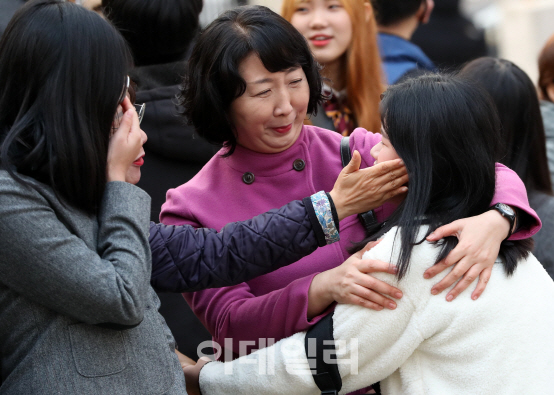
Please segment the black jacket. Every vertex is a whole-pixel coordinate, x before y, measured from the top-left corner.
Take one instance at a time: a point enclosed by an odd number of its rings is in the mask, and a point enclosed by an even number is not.
[[[136,103],[146,103],[145,113],[141,126],[148,136],[148,140],[144,147],[146,153],[145,164],[141,169],[141,180],[137,185],[146,191],[152,198],[151,220],[158,223],[161,206],[164,202],[167,190],[181,185],[190,180],[219,149],[200,138],[195,132],[193,127],[186,124],[186,120],[180,115],[176,104],[180,86],[185,70],[185,60],[171,63],[137,67],[131,71],[130,76],[137,85]]]
[[[144,147],[146,153],[145,164],[141,169],[141,179],[138,185],[152,197],[152,202],[150,220],[157,222],[168,189],[176,187],[190,180],[218,150],[197,136],[192,127],[187,125],[184,118],[178,112],[176,96],[180,93],[179,88],[186,70],[186,60],[171,63],[159,64],[136,67],[129,73],[131,78],[137,85],[137,103],[146,103],[145,113],[141,126],[148,136],[148,140]],[[182,352],[194,358],[197,354],[197,345],[206,340],[210,340],[211,336],[194,315],[180,294],[172,293],[159,293],[161,304],[160,312],[164,317],[174,336]]]

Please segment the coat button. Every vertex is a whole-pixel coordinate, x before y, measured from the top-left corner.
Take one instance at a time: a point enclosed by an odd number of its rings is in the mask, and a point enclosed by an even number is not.
[[[305,161],[301,159],[296,159],[293,163],[293,169],[297,171],[302,171],[305,167]]]
[[[254,174],[250,172],[247,172],[243,174],[242,179],[245,184],[249,185],[253,183],[255,179],[255,178]]]

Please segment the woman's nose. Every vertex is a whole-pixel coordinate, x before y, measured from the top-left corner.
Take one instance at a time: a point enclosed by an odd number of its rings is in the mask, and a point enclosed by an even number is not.
[[[143,146],[146,142],[147,142],[148,138],[146,133],[141,129],[141,134],[142,132],[141,138]]]
[[[370,151],[371,156],[376,160],[377,160],[382,147],[382,143],[380,141],[378,144],[373,147]]]
[[[290,114],[293,109],[293,107],[291,103],[291,98],[290,94],[286,93],[282,93],[284,94],[281,94],[275,106],[274,111],[274,115],[277,116],[285,116],[289,114]]]
[[[310,23],[310,28],[315,29],[319,29],[327,27],[327,19],[324,10],[317,8],[312,13]]]

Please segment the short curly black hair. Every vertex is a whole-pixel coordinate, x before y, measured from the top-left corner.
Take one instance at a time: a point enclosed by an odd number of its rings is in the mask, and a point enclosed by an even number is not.
[[[305,39],[289,22],[265,6],[244,6],[227,11],[210,24],[200,36],[189,59],[188,70],[182,89],[181,102],[184,108],[183,113],[195,128],[199,135],[211,143],[228,147],[225,157],[234,152],[237,142],[229,111],[231,103],[245,92],[246,83],[239,73],[239,65],[250,53],[256,53],[268,71],[277,72],[300,66],[305,73],[310,91],[308,114],[315,114],[319,104],[323,101],[322,88],[322,79],[319,72],[320,67],[313,57]]]

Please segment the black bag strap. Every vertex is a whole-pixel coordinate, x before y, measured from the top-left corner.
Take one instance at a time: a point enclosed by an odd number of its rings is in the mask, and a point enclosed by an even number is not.
[[[342,164],[344,168],[350,161],[352,156],[350,150],[349,139],[348,135],[341,138],[340,148],[340,152]],[[374,213],[372,209],[370,211],[363,213],[358,214],[359,219],[363,226],[367,230],[374,226],[378,222]]]
[[[326,316],[308,330],[305,339],[305,348],[307,357],[314,381],[320,390],[322,395],[337,395],[342,386],[342,380],[336,363],[330,364],[326,363],[324,359],[324,350],[329,350],[334,354],[336,350],[334,345],[332,313]]]
[[[350,162],[352,156],[351,154],[349,142],[349,138],[348,136],[344,136],[341,140],[340,147],[340,152],[342,164],[343,168],[344,167]]]
[[[334,363],[329,364],[324,359],[324,350],[330,352],[330,354],[336,355],[336,350],[334,342],[332,313],[330,313],[307,331],[305,339],[305,349],[313,379],[320,390],[322,395],[337,395],[342,387],[342,379],[338,368],[338,364]],[[380,384],[378,381],[371,386],[377,395],[381,395]]]

